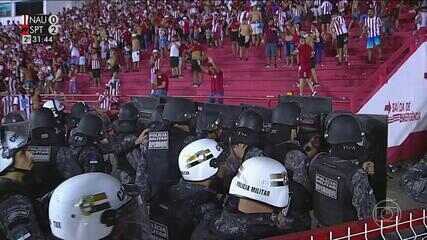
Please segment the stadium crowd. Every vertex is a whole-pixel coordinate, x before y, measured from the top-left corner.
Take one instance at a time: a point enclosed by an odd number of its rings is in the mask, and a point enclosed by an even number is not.
[[[59,15],[62,28],[52,44],[22,45],[20,37],[20,26],[16,23],[8,23],[0,27],[1,35],[0,47],[2,54],[0,62],[0,90],[3,95],[14,95],[25,94],[25,88],[36,86],[39,93],[60,93],[68,89],[68,93],[79,93],[80,73],[91,73],[92,85],[102,92],[104,88],[101,84],[101,75],[106,71],[115,72],[140,71],[142,64],[150,67],[147,77],[151,82],[153,95],[159,96],[167,94],[169,78],[180,78],[189,65],[191,68],[194,88],[200,86],[204,73],[210,74],[217,83],[212,85],[212,96],[223,96],[222,71],[207,54],[210,47],[223,47],[224,41],[230,40],[234,56],[244,60],[248,60],[248,50],[252,48],[265,47],[266,67],[278,67],[282,61],[285,66],[294,66],[299,73],[298,85],[302,94],[304,85],[308,84],[313,94],[317,94],[314,87],[319,86],[315,68],[321,67],[326,48],[336,48],[337,64],[348,63],[347,45],[350,40],[348,32],[353,32],[350,36],[366,36],[369,62],[374,61],[372,57],[373,49],[378,49],[378,58],[382,60],[381,49],[381,35],[391,33],[399,28],[399,14],[403,1],[396,0],[380,1],[315,0],[299,1],[118,1],[105,1],[94,0],[85,2],[81,8],[64,9]],[[107,83],[109,95],[117,95],[120,82],[117,73],[112,83]],[[164,61],[170,61],[170,70],[162,68]]]

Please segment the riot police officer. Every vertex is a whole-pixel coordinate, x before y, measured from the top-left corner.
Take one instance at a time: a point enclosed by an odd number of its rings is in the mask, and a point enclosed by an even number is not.
[[[139,112],[133,103],[126,103],[119,109],[118,120],[114,122],[116,134],[108,139],[108,144],[104,143],[102,147],[104,153],[114,153],[117,161],[114,165],[114,175],[118,176],[122,183],[131,184],[135,182],[137,163],[138,159],[133,158],[127,155],[136,147],[135,142],[142,131],[142,127],[139,123]]]
[[[34,166],[32,175],[35,182],[38,186],[37,188],[33,188],[35,195],[41,196],[51,191],[63,180],[61,175],[56,169],[56,155],[59,148],[63,146],[65,137],[63,131],[59,130],[53,114],[49,109],[43,108],[32,113],[30,121],[30,141],[28,145],[27,150],[32,152]]]
[[[401,185],[408,196],[412,199],[417,202],[423,203],[427,203],[427,153],[422,160],[413,166],[412,166],[402,175],[401,180]]]
[[[142,219],[149,219],[140,215],[141,211],[139,211],[140,206],[136,199],[127,194],[125,190],[118,180],[111,176],[103,173],[87,173],[72,177],[64,182],[55,189],[52,195],[49,205],[49,218],[51,231],[55,237],[65,240],[89,240],[112,239],[135,240],[146,240],[151,239],[151,227],[149,222]]]
[[[320,225],[329,226],[359,219],[367,218],[371,215],[376,202],[373,190],[369,184],[367,174],[359,165],[358,157],[366,140],[362,125],[358,119],[351,113],[331,113],[328,117],[325,124],[325,139],[330,145],[330,152],[318,154],[311,162],[309,169],[309,174],[313,190],[313,201],[314,215],[317,219]]]
[[[269,143],[266,150],[270,156],[282,162],[284,162],[285,157],[288,152],[295,149],[300,149],[299,142],[295,140],[296,132],[298,128],[298,123],[301,114],[301,110],[299,106],[295,103],[281,103],[275,107],[272,112],[271,123],[271,129],[269,133],[267,138]]]
[[[84,102],[78,102],[72,106],[69,117],[69,130],[73,129],[73,128],[77,127],[78,123],[85,113],[89,112],[90,110],[89,106]]]
[[[311,220],[309,212],[312,208],[311,199],[311,188],[308,175],[308,171],[309,159],[305,152],[300,147],[299,142],[293,139],[298,128],[298,122],[300,118],[301,110],[299,106],[295,103],[281,103],[272,111],[272,126],[268,138],[271,144],[270,149],[272,158],[276,159],[283,163],[288,172],[289,180],[290,196],[296,201],[292,201],[289,208],[289,216],[293,218],[293,229],[296,230],[301,231],[310,229],[311,224]]]
[[[168,192],[167,197],[157,205],[151,207],[151,219],[164,225],[168,226],[169,235],[169,239],[190,239],[192,233],[196,225],[203,219],[207,219],[219,213],[221,204],[217,197],[217,193],[212,188],[213,178],[218,171],[218,163],[223,160],[219,159],[223,156],[223,150],[215,140],[205,138],[194,141],[185,147],[181,152],[179,156],[179,166],[182,176],[182,178],[179,183],[171,187]],[[166,206],[166,209],[158,206]]]
[[[207,111],[200,111],[202,112],[198,112],[196,126],[196,132],[199,138],[208,138],[213,139],[219,142],[224,143],[225,141],[223,131],[223,120],[220,113],[219,112]]]
[[[46,239],[42,231],[38,221],[45,219],[38,216],[38,212],[34,205],[34,197],[31,193],[30,188],[33,184],[28,176],[30,175],[33,165],[31,154],[26,148],[29,132],[28,122],[16,121],[12,123],[5,121],[0,129],[1,143],[0,172],[0,239]],[[5,119],[11,118],[10,116]]]
[[[178,157],[180,152],[187,144],[188,139],[194,139],[193,127],[190,122],[194,118],[196,109],[195,105],[192,101],[185,99],[172,99],[165,104],[162,116],[163,123],[152,126],[146,136],[147,142],[144,151],[144,156],[147,161],[146,166],[138,166],[137,175],[137,184],[142,186],[144,181],[144,177],[147,177],[148,184],[150,187],[150,197],[160,196],[162,192],[172,185],[177,184],[181,175],[178,166]]]
[[[88,172],[102,172],[111,173],[111,166],[109,162],[104,161],[102,153],[99,147],[99,141],[103,135],[102,130],[102,120],[96,114],[90,113],[86,113],[80,121],[77,127],[73,129],[70,136],[72,140],[69,147],[63,147],[58,150],[56,161],[57,168],[61,173],[63,178],[67,179],[76,175]]]
[[[56,126],[60,132],[61,130],[62,135],[64,135],[64,139],[60,139],[64,142],[61,143],[65,143],[66,139],[65,140],[66,130],[66,125],[68,120],[68,116],[67,115],[64,111],[65,107],[62,103],[62,102],[56,99],[46,101],[43,105],[43,108],[46,108],[52,111],[53,114],[55,119],[56,125]]]
[[[286,216],[286,210],[290,203],[286,168],[279,162],[270,158],[264,157],[255,157],[244,161],[239,169],[239,172],[233,179],[228,193],[238,198],[238,206],[237,211],[231,211],[225,207],[222,213],[216,218],[204,221],[197,227],[192,236],[194,240],[215,239],[221,240],[230,239],[259,239],[276,235],[288,233],[292,230],[289,225]]]
[[[60,129],[56,123],[53,113],[49,109],[45,108],[40,108],[42,109],[36,111],[31,114],[30,122],[31,132],[31,144],[35,145],[58,146],[65,145],[63,140],[65,137],[65,133]]]
[[[220,187],[222,192],[226,192],[228,190],[231,180],[235,175],[242,162],[252,157],[261,156],[265,155],[261,149],[257,147],[260,143],[261,132],[263,125],[263,119],[259,114],[252,110],[248,110],[241,113],[235,128],[229,140],[229,151],[227,159],[225,162],[221,163],[220,170],[218,177],[221,179],[222,183]]]

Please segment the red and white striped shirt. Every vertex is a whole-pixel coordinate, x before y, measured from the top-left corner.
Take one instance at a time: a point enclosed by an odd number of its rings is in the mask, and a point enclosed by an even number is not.
[[[348,33],[347,27],[346,24],[344,17],[340,16],[336,16],[332,21],[332,23],[331,24],[333,29],[337,36],[339,36]]]
[[[373,37],[380,36],[381,34],[381,32],[382,22],[380,18],[376,16],[372,16],[374,17],[367,17],[365,20],[364,26],[366,27],[368,37]]]
[[[248,19],[249,15],[250,14],[246,11],[244,11],[240,13],[239,18],[239,22],[242,23],[243,23],[244,20]]]
[[[120,85],[120,80],[118,79],[111,79],[108,83],[109,95],[113,96],[117,96],[119,95]]]
[[[298,6],[297,7],[293,7],[291,11],[292,12],[292,16],[296,17],[294,16],[297,16],[298,17],[302,15],[303,14],[303,10]]]
[[[2,99],[3,112],[3,116],[5,116],[9,113],[13,111],[13,105],[18,102],[17,98],[16,96],[8,95],[9,96],[4,96]]]
[[[117,43],[121,43],[122,41],[122,34],[120,30],[118,29],[113,29],[111,34],[114,40],[116,40]]]
[[[98,100],[100,110],[101,109],[107,111],[111,110],[111,96],[110,96],[107,94],[100,94]]]
[[[115,96],[111,96],[107,94],[100,94],[98,100],[100,110],[101,109],[106,111],[110,111],[111,109],[112,104],[113,104],[118,102],[118,98]]]
[[[91,65],[92,69],[99,69],[101,68],[101,64],[99,58],[97,57],[92,57],[91,61]]]
[[[327,1],[323,1],[323,2],[319,8],[321,16],[322,15],[330,15],[332,12],[333,7],[332,3],[326,0]]]
[[[279,27],[283,27],[287,20],[287,15],[286,11],[285,11],[281,9],[279,9],[278,12],[278,19]]]
[[[19,110],[25,113],[26,117],[26,119],[30,119],[30,117],[32,110],[32,97],[29,95],[18,95],[14,100],[14,105],[18,105],[19,106]]]

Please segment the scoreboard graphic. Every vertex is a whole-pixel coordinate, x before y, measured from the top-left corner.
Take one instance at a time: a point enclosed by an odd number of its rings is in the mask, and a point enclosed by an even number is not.
[[[55,35],[59,34],[60,25],[58,24],[59,20],[58,16],[54,15],[24,15],[23,23],[20,31],[22,42],[23,44],[52,43]]]

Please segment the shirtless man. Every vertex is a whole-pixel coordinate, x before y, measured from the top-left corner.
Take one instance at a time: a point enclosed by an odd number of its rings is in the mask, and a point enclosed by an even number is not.
[[[248,47],[249,49],[251,34],[252,30],[248,20],[244,20],[240,26],[239,29],[239,42],[240,56],[240,60],[244,60],[242,59],[248,60],[247,51]]]
[[[255,5],[249,15],[250,23],[251,23],[252,35],[253,36],[252,40],[252,44],[255,46],[259,46],[261,40],[262,30],[262,15],[260,11],[258,9]]]

